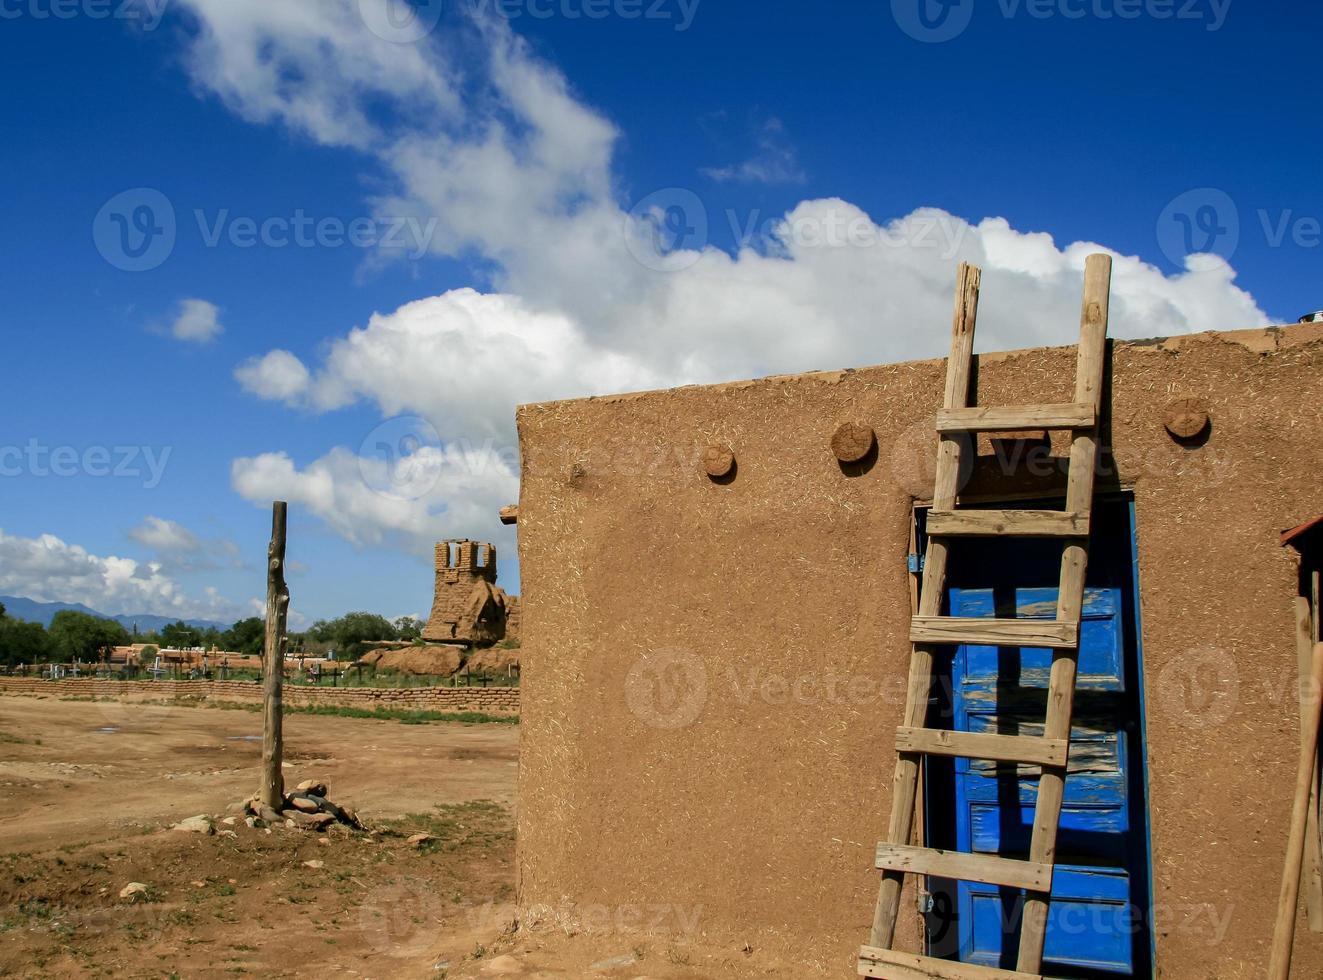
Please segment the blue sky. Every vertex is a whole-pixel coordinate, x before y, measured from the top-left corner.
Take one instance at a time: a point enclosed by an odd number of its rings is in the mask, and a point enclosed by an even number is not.
[[[1,154],[7,233],[0,245],[6,385],[0,454],[0,592],[87,603],[105,610],[234,618],[261,596],[269,499],[290,498],[295,623],[362,607],[391,615],[425,613],[431,598],[429,542],[448,535],[496,541],[506,588],[518,590],[513,534],[495,516],[519,492],[512,408],[519,402],[940,354],[956,261],[985,265],[987,347],[1071,342],[1082,256],[1096,244],[1117,253],[1117,336],[1141,336],[1286,322],[1323,305],[1317,285],[1323,208],[1316,45],[1323,16],[1314,5],[1216,0],[745,2],[706,0],[425,0],[411,22],[397,0],[0,0]],[[381,447],[414,455],[390,468]]]

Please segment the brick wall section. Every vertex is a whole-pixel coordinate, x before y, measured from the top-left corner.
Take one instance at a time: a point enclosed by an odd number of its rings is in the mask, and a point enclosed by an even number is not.
[[[497,714],[519,714],[520,690],[512,687],[382,689],[285,686],[284,702],[291,706],[330,705],[371,709],[380,707],[405,710],[476,711]],[[91,678],[69,678],[53,681],[31,678],[0,678],[0,693],[50,694],[67,697],[142,697],[156,699],[195,699],[228,702],[261,703],[262,687],[254,682],[231,681],[116,681]]]

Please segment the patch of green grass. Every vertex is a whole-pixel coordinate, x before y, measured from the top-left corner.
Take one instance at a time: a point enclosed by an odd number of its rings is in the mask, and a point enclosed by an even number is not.
[[[492,801],[480,800],[438,806],[434,812],[411,814],[403,818],[384,822],[382,828],[384,833],[405,838],[423,832],[433,839],[422,842],[419,853],[449,852],[465,847],[487,849],[508,846],[512,840],[514,832],[509,813],[499,804]]]
[[[0,744],[32,744],[27,740],[6,732],[0,731]]]
[[[312,705],[308,706],[286,706],[286,713],[309,714],[315,715],[399,721],[405,724],[425,724],[433,722],[453,722],[465,724],[518,724],[518,717],[510,715],[497,715],[471,711],[449,712],[379,708],[371,709],[332,705]]]
[[[483,724],[519,724],[519,717],[515,715],[501,715],[470,711],[450,712],[379,708],[369,710],[350,706],[322,705],[297,706],[286,704],[283,709],[283,715],[299,714],[395,721],[405,724],[418,725],[433,723],[456,723],[468,725]],[[257,703],[214,701],[201,702],[153,701],[141,704],[168,704],[174,706],[205,707],[223,710],[238,710],[259,713],[263,706]]]

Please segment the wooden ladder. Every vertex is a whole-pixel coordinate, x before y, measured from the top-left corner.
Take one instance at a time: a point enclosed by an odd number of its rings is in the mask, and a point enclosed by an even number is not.
[[[1070,739],[1096,465],[1110,293],[1111,258],[1095,254],[1087,260],[1074,402],[993,408],[969,406],[972,354],[981,272],[967,263],[960,266],[944,404],[936,419],[939,442],[934,497],[926,528],[929,536],[919,608],[911,627],[912,657],[903,723],[896,735],[897,756],[888,838],[877,847],[876,866],[884,871],[869,944],[860,951],[859,974],[885,980],[996,980],[1029,980],[1040,975]],[[921,758],[926,755],[994,760],[1042,767],[1028,860],[945,851],[911,846]],[[966,643],[1002,646],[1048,647],[1052,649],[1045,732],[1041,737],[965,733],[926,727],[935,648]],[[891,951],[906,872],[990,884],[1025,890],[1017,971],[1011,971]],[[1064,539],[1055,621],[941,616],[951,540],[962,537],[1044,537]],[[956,510],[962,454],[977,452],[976,433],[1036,429],[1069,430],[1073,433],[1065,510]]]

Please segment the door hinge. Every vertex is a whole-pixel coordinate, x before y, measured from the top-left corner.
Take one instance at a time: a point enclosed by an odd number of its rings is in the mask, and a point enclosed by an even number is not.
[[[911,574],[918,574],[922,572],[925,564],[925,556],[912,553],[907,556],[907,563],[908,569]]]

